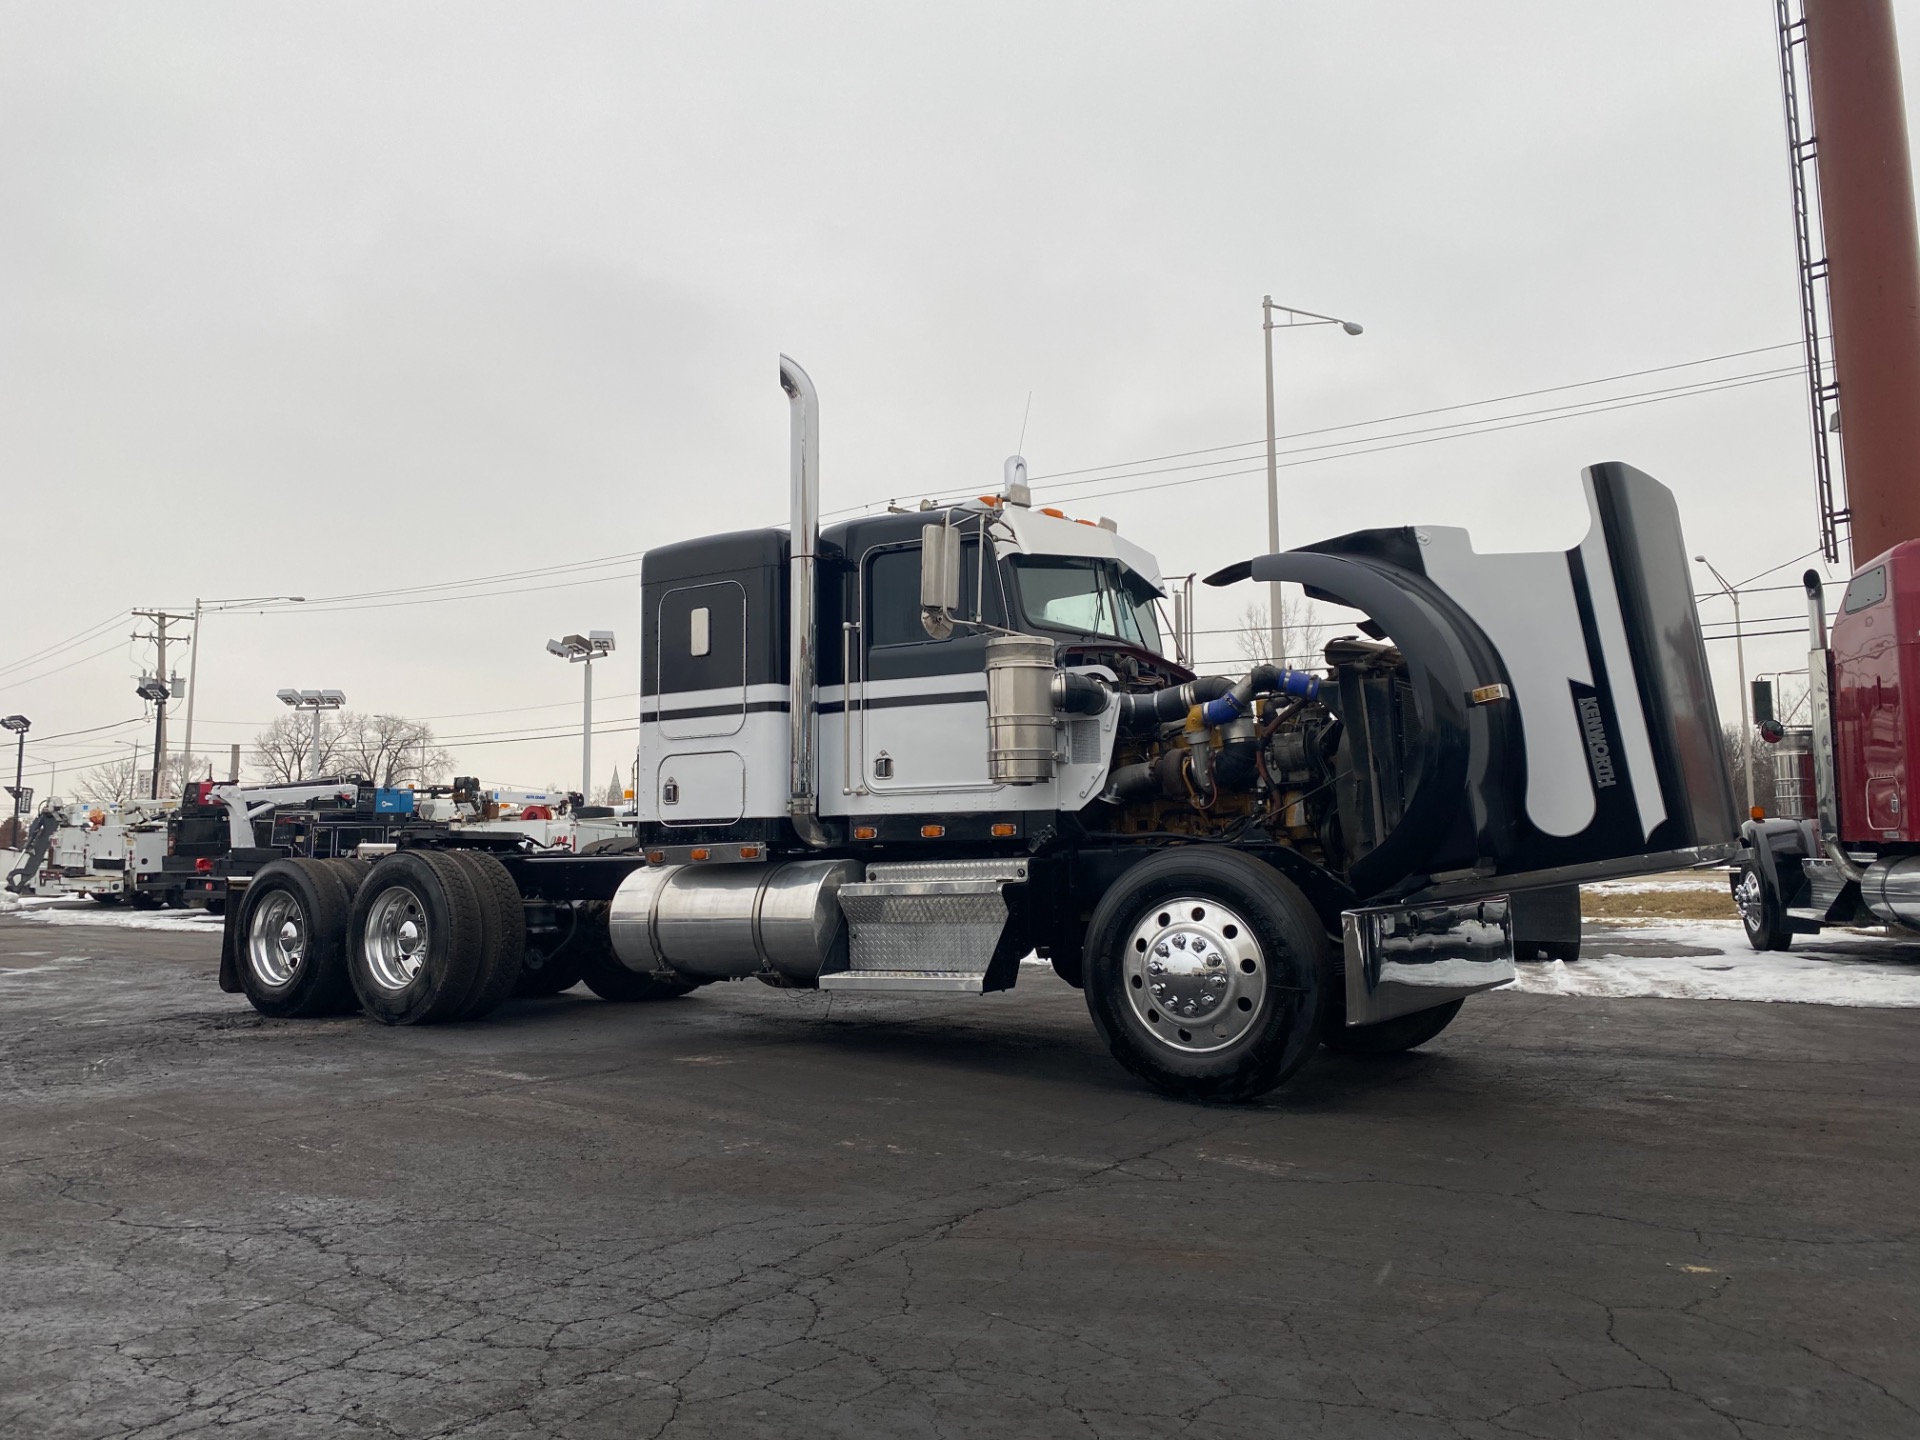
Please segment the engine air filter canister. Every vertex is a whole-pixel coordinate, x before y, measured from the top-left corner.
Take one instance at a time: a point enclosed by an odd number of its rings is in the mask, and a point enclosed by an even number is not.
[[[1052,690],[1055,673],[1054,648],[1051,640],[1027,636],[1001,635],[990,638],[985,645],[989,734],[988,759],[990,779],[998,783],[1031,784],[1049,781],[1054,775],[1055,743]]]

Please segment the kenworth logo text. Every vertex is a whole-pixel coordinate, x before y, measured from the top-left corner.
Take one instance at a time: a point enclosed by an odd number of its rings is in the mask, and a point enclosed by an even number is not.
[[[1600,705],[1595,697],[1579,697],[1578,702],[1587,748],[1597,788],[1613,787],[1616,778],[1610,748],[1602,720]]]

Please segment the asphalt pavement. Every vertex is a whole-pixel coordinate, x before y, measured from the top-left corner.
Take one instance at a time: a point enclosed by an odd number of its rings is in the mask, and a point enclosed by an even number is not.
[[[1868,1437],[1920,1435],[1920,1012],[1732,1002],[1486,995],[1424,1052],[1373,1061],[1324,1055],[1259,1105],[1201,1109],[1146,1092],[1105,1056],[1076,992],[1032,969],[1014,993],[943,1004],[717,985],[670,1004],[615,1006],[578,991],[460,1026],[392,1031],[362,1019],[269,1022],[215,987],[216,937],[0,919],[0,1435],[24,1437],[834,1436]]]

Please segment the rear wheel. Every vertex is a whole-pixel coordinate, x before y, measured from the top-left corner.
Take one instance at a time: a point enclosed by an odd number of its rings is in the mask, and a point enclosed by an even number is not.
[[[273,861],[259,871],[244,893],[238,931],[241,941],[239,976],[242,989],[257,1012],[276,1018],[301,1018],[338,1013],[353,1008],[353,991],[347,976],[344,954],[348,908],[347,897],[336,876],[314,861],[296,860]]]
[[[688,994],[697,987],[695,982],[677,977],[664,978],[631,970],[619,958],[612,947],[608,923],[608,905],[596,903],[587,908],[580,920],[580,932],[573,943],[581,978],[589,989],[601,999],[619,1002],[639,1002],[672,999]]]
[[[491,1012],[511,994],[520,975],[524,956],[525,919],[519,891],[505,867],[493,856],[471,851],[456,850],[448,853],[466,869],[474,885],[482,914],[483,946],[472,989],[457,1019],[477,1019]]]
[[[1749,859],[1741,862],[1739,872],[1732,884],[1733,896],[1751,947],[1757,951],[1786,951],[1791,944],[1791,932],[1786,929],[1777,889],[1762,872],[1759,861]]]
[[[372,867],[354,900],[349,925],[348,970],[355,993],[368,1013],[386,1024],[420,1024],[457,1018],[471,997],[483,957],[487,921],[469,870],[448,854],[414,850],[390,854]]]
[[[1344,1026],[1323,1036],[1323,1044],[1336,1052],[1379,1055],[1397,1053],[1419,1046],[1434,1038],[1450,1024],[1460,1011],[1464,1001],[1457,999],[1447,1004],[1367,1025]]]
[[[1084,950],[1087,1002],[1096,1026],[1118,1062],[1154,1087],[1183,1099],[1234,1102],[1253,1098],[1284,1082],[1316,1049],[1319,1005],[1331,979],[1331,950],[1320,920],[1299,890],[1280,873],[1239,852],[1190,845],[1156,855],[1127,871],[1094,910]]]

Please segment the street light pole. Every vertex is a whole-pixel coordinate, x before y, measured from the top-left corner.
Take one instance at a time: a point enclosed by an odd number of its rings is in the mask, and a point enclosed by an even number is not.
[[[193,737],[195,704],[198,691],[197,680],[198,641],[204,607],[210,606],[217,610],[236,605],[256,603],[304,603],[305,597],[291,596],[245,597],[237,599],[206,602],[196,596],[192,616],[192,632],[189,639],[190,661],[184,725],[183,755],[190,758],[193,753]]]
[[[1276,304],[1269,295],[1263,297],[1263,328],[1265,347],[1267,487],[1268,509],[1268,553],[1277,553],[1279,549],[1279,515],[1277,473],[1277,444],[1273,349],[1274,316],[1276,311],[1287,316],[1286,326],[1336,324],[1349,336],[1362,335],[1364,327],[1359,323]],[[1269,585],[1270,660],[1276,665],[1283,664],[1286,656],[1283,619],[1282,583],[1274,580]]]
[[[1742,733],[1741,756],[1745,777],[1745,795],[1748,813],[1752,812],[1755,802],[1754,760],[1749,706],[1750,702],[1744,664],[1744,639],[1741,619],[1740,594],[1703,555],[1695,555],[1695,561],[1705,566],[1731,600],[1733,608]]]
[[[12,789],[15,844],[19,842],[20,817],[23,809],[22,805],[24,773],[24,742],[31,723],[24,715],[14,714],[0,720],[0,727],[15,732],[17,737],[16,772],[15,784]]]
[[[549,640],[546,645],[548,652],[571,663],[584,663],[585,669],[583,729],[582,804],[590,803],[592,791],[591,761],[592,689],[592,661],[612,652],[615,647],[613,631],[593,630],[584,635],[570,634],[556,640]]]

